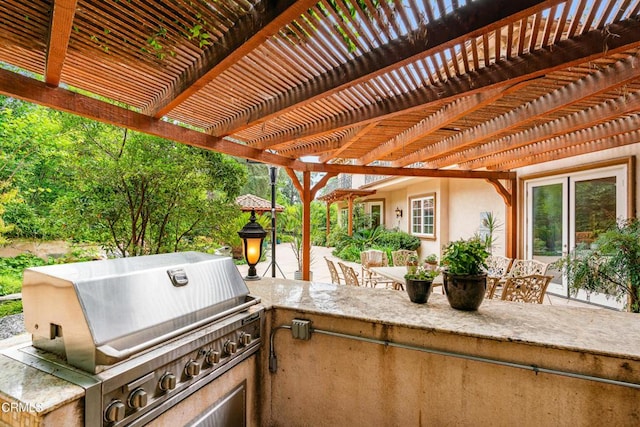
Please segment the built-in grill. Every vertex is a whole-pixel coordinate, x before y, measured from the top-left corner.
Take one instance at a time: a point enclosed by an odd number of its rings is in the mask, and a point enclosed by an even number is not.
[[[25,270],[22,293],[26,329],[34,335],[32,345],[12,350],[10,356],[85,387],[85,425],[143,425],[255,353],[261,345],[261,331],[264,309],[259,300],[251,296],[247,287],[231,258],[191,252],[38,267]]]

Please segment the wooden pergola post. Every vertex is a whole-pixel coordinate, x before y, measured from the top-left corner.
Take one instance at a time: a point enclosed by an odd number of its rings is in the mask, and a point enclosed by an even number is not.
[[[494,186],[496,190],[501,196],[505,203],[505,224],[506,228],[505,235],[505,255],[510,258],[517,258],[518,239],[517,226],[517,178],[512,178],[507,181],[507,188],[498,179],[488,179],[487,181]]]
[[[303,191],[301,195],[303,210],[302,238],[303,236],[302,245],[302,254],[303,280],[310,281],[310,255],[311,251],[310,228],[310,213],[312,196],[311,192],[310,183],[311,183],[309,171],[303,171]]]
[[[352,237],[353,229],[353,198],[349,196],[348,201],[348,235]]]
[[[291,179],[295,188],[297,189],[300,195],[303,207],[302,228],[302,268],[303,280],[310,280],[311,248],[310,228],[311,203],[318,191],[325,186],[329,179],[337,175],[337,173],[328,173],[311,189],[311,171],[306,171],[302,172],[302,183],[300,182],[293,169],[289,168],[284,168]]]

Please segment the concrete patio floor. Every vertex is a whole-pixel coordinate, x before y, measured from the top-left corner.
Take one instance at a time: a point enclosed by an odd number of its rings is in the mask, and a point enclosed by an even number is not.
[[[312,249],[312,259],[311,270],[313,273],[313,277],[312,281],[318,282],[331,283],[331,277],[327,265],[325,261],[325,257],[337,263],[339,261],[353,267],[358,274],[361,275],[361,267],[359,263],[344,261],[332,255],[333,248],[314,246]],[[283,243],[276,246],[276,278],[294,279],[294,273],[297,269],[297,262],[292,248],[289,243]],[[567,306],[584,307],[598,309],[603,307],[553,295],[547,294],[544,300],[544,304],[550,304],[556,306]],[[271,260],[271,248],[269,247],[266,260],[259,263],[256,266],[258,274],[263,277],[271,277],[272,273]],[[248,265],[239,265],[238,269],[243,276],[247,275]],[[443,292],[441,286],[434,292]]]

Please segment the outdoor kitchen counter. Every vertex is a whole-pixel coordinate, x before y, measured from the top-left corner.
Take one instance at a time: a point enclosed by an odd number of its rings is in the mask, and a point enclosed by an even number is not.
[[[259,296],[267,307],[284,308],[311,314],[315,313],[359,320],[367,322],[416,328],[507,342],[516,342],[546,347],[620,357],[640,361],[640,316],[603,309],[513,303],[496,300],[485,300],[477,312],[467,312],[451,309],[445,296],[434,292],[430,297],[427,304],[415,304],[410,302],[406,292],[379,288],[360,288],[321,283],[268,278],[247,282],[252,294]]]
[[[44,421],[44,425],[61,425],[62,420],[79,419],[78,413],[82,410],[80,403],[85,393],[83,388],[17,361],[0,353],[0,425],[38,425]],[[25,343],[28,336],[24,335],[25,340],[20,340],[19,345]],[[7,343],[16,344],[16,340],[6,340]]]

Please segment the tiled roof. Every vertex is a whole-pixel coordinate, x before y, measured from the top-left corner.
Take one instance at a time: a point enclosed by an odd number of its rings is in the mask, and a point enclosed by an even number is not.
[[[271,211],[271,202],[257,196],[250,194],[239,196],[236,199],[236,204],[240,205],[243,211],[249,211],[264,212]],[[280,205],[276,204],[276,212],[281,212],[284,208]]]

